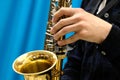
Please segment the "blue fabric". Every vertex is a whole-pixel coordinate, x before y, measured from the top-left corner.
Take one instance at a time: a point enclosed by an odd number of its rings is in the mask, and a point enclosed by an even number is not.
[[[83,0],[72,0],[72,7],[75,8],[80,8]]]
[[[0,0],[0,63],[1,61],[0,68],[0,80],[23,80],[23,76],[20,75],[15,73],[12,68],[12,64],[15,59],[20,55],[26,52],[34,50],[38,50],[43,49],[44,43],[45,34],[46,28],[46,24],[48,19],[48,15],[50,3],[50,0]],[[78,6],[75,4],[79,4],[78,1],[82,1],[81,0],[73,0],[73,2],[75,1],[74,6]]]
[[[14,60],[17,57],[22,54],[29,51],[34,50],[43,49],[44,40],[46,28],[46,23],[48,19],[49,3],[51,1],[47,0],[0,0],[0,36],[0,62],[1,60],[0,69],[0,76],[1,76],[0,80],[23,80],[23,77],[22,77],[14,72],[12,68],[12,64]]]

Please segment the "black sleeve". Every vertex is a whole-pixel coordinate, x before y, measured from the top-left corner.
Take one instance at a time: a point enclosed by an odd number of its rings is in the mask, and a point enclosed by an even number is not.
[[[82,3],[81,7],[84,8],[87,6],[90,1],[91,0],[83,0]]]
[[[106,53],[106,57],[110,60],[108,61],[112,61],[111,62],[116,68],[117,66],[119,70],[120,66],[120,30],[119,26],[113,25],[111,30],[107,38],[106,39],[101,45],[102,50]]]
[[[81,46],[77,46],[80,44],[76,45],[74,49],[70,51],[68,51],[67,56],[67,63],[66,63],[64,68],[63,71],[63,75],[61,76],[61,80],[80,80],[80,72],[81,66],[82,52],[82,47]]]

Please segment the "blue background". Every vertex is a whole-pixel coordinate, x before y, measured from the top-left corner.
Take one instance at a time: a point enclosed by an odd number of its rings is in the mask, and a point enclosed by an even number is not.
[[[47,24],[49,8],[50,4],[50,0],[0,0],[0,63],[0,80],[23,80],[23,76],[20,75],[14,72],[12,68],[12,64],[15,59],[22,54],[29,51],[35,50],[39,50],[43,49],[44,46],[45,34]],[[73,0],[72,4],[74,8],[75,7],[80,7],[81,1],[82,0]]]

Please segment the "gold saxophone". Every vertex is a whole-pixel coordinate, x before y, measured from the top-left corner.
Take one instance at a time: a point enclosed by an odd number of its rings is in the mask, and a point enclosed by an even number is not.
[[[51,3],[50,8],[48,21],[47,26],[46,37],[45,41],[44,50],[36,50],[28,52],[22,55],[17,58],[16,59],[13,63],[13,70],[17,73],[23,75],[25,80],[60,80],[60,78],[62,74],[62,62],[65,57],[66,48],[64,47],[59,47],[56,43],[56,41],[52,38],[54,37],[50,34],[50,30],[53,25],[54,25],[51,20],[52,20],[53,15],[59,8],[64,7],[70,7],[71,3],[71,0],[51,0]],[[65,38],[63,37],[65,36],[61,37],[61,39]]]

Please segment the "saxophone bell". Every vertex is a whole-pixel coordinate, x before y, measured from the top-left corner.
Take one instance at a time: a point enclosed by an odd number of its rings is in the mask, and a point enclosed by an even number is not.
[[[36,51],[31,51],[24,54],[20,56],[13,62],[13,66],[12,66],[14,71],[19,74],[23,75],[25,80],[51,80],[51,75],[52,75],[50,71],[55,66],[57,62],[57,56],[52,52],[44,50],[34,50]]]

